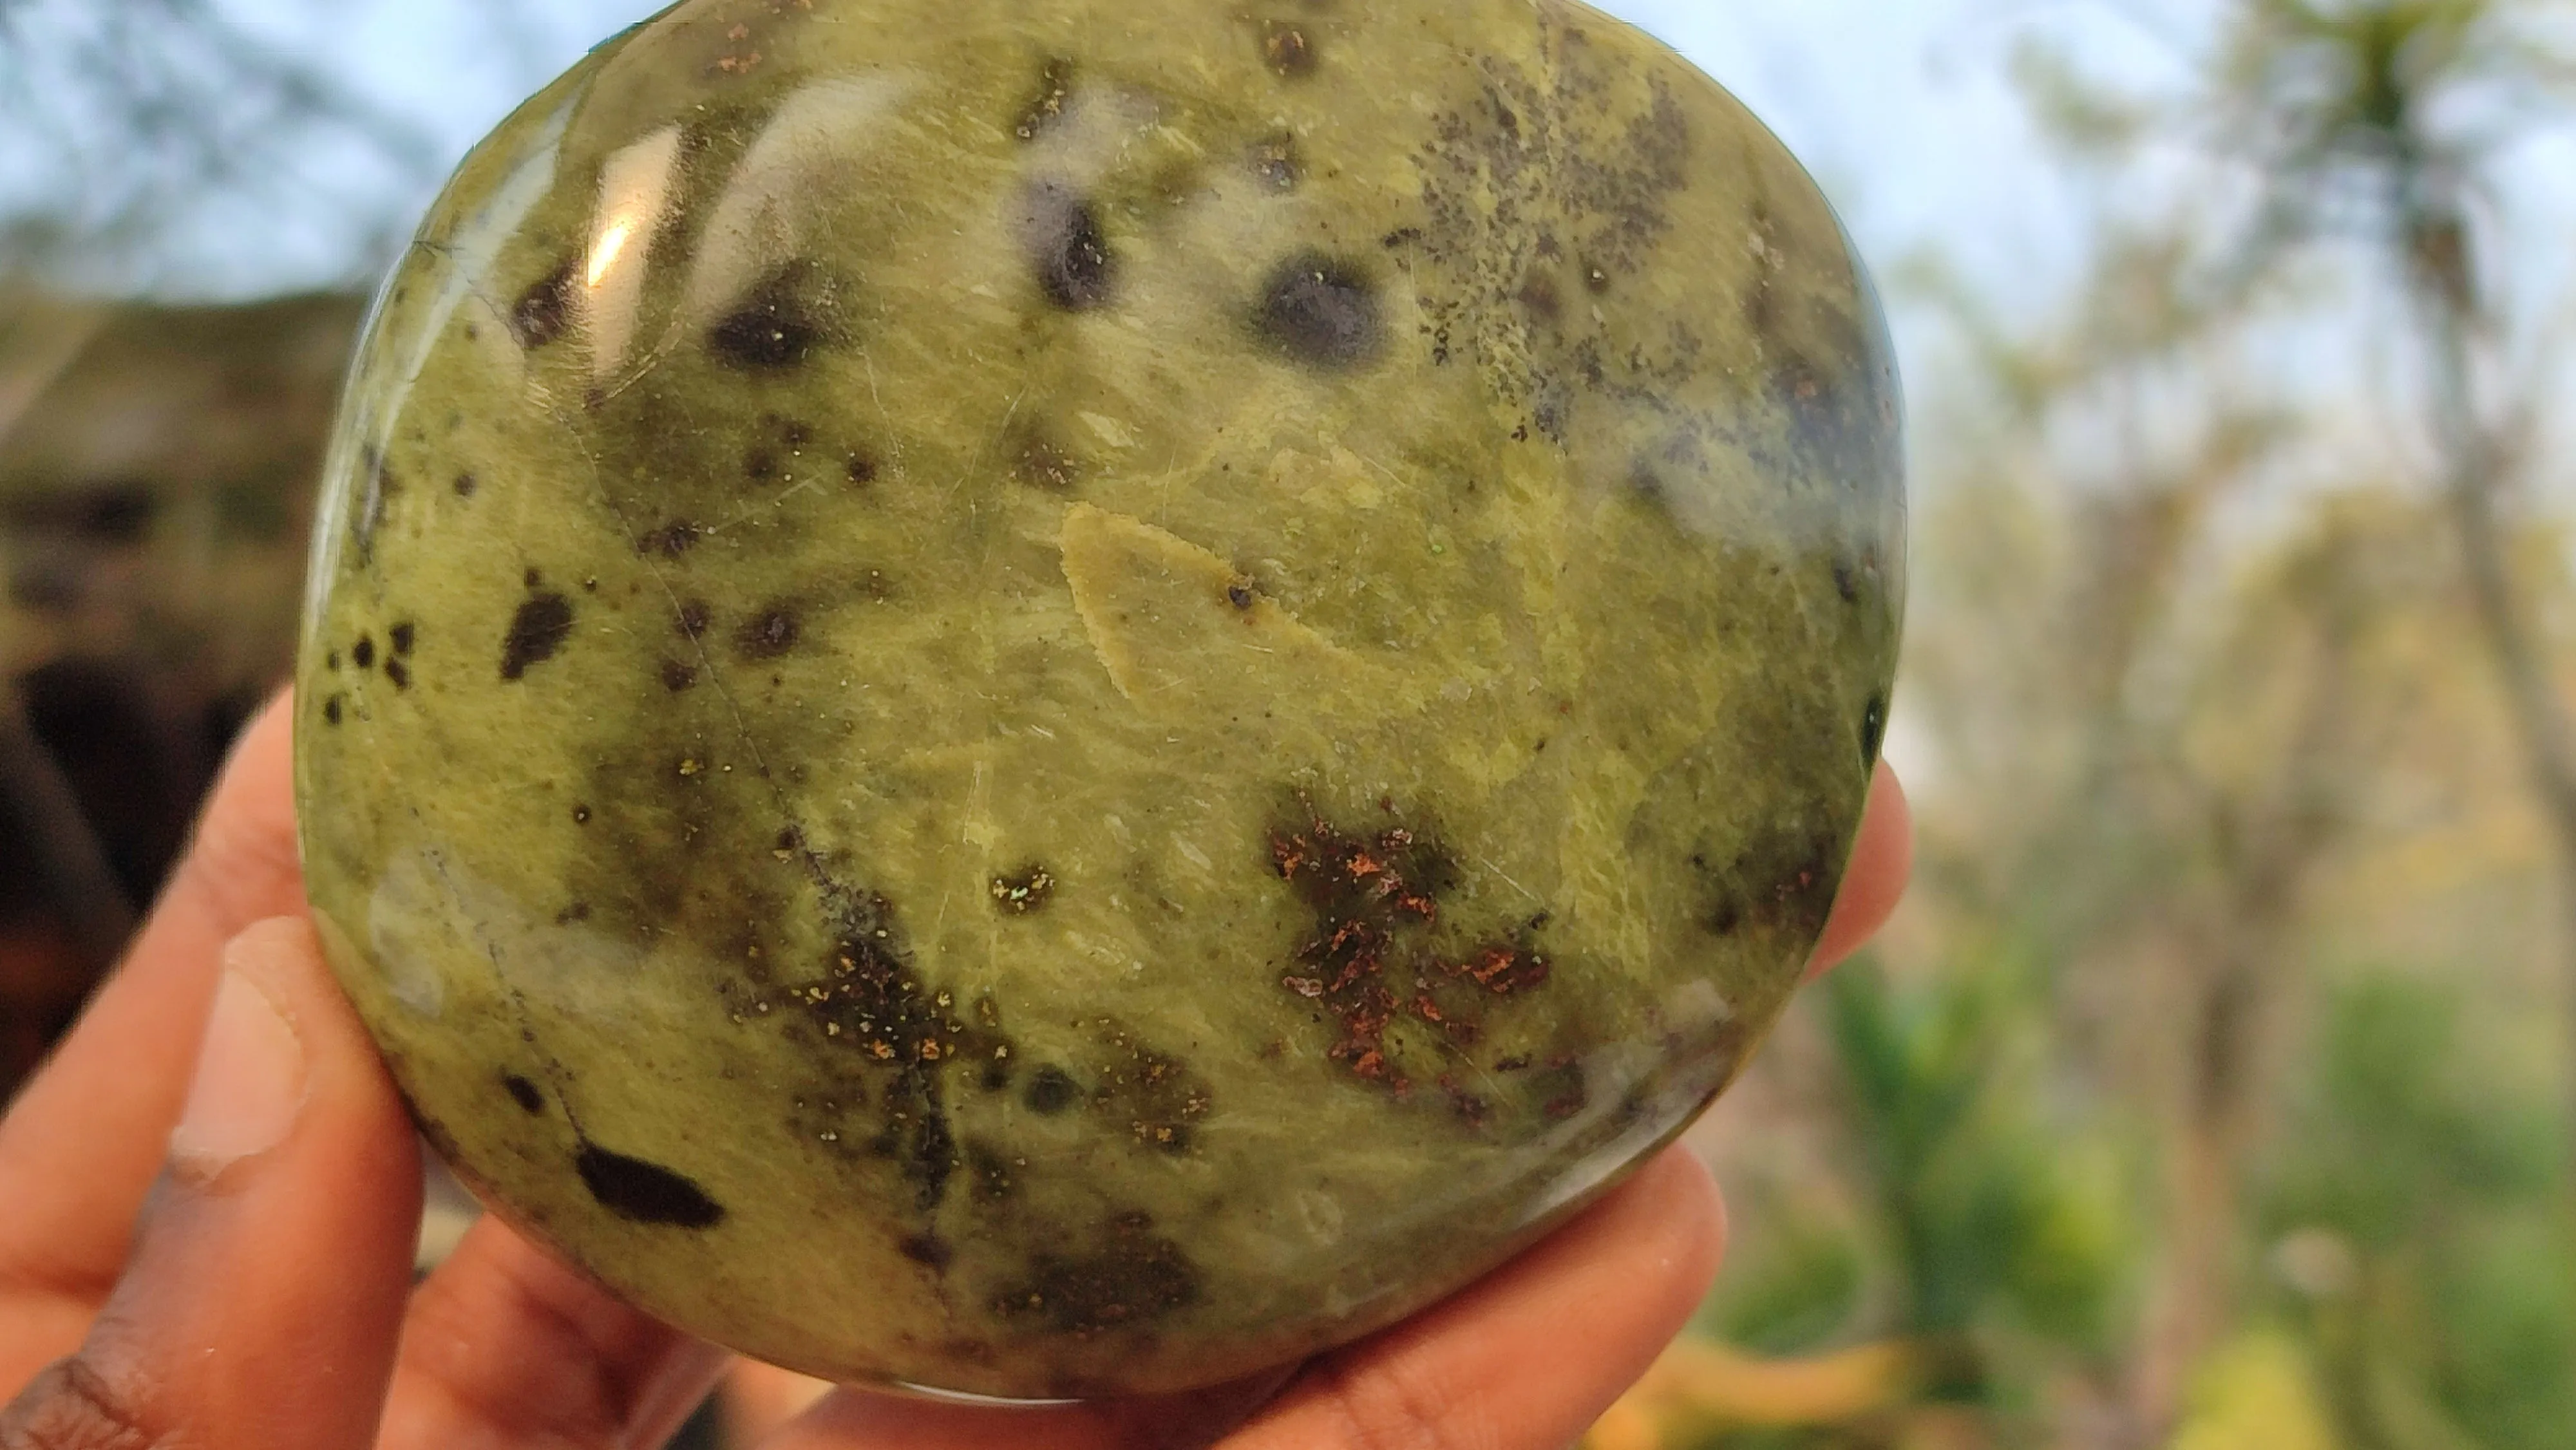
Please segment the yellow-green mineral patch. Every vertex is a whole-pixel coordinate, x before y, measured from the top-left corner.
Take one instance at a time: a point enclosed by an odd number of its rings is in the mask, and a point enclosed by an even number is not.
[[[602,47],[503,125],[462,167],[381,298],[334,445],[300,663],[298,778],[311,898],[334,960],[436,1145],[496,1207],[635,1302],[702,1335],[815,1374],[1019,1397],[1166,1390],[1252,1372],[1384,1325],[1495,1265],[1668,1139],[1729,1079],[1790,992],[1835,891],[1881,734],[1898,637],[1903,515],[1897,394],[1880,315],[1834,216],[1789,155],[1720,88],[1639,32],[1560,0],[688,0]]]

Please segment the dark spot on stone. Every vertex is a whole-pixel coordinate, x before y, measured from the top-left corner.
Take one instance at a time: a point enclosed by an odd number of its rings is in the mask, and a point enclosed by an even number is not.
[[[572,818],[577,825],[586,825],[592,817],[592,812],[586,804],[576,804],[572,811]]]
[[[505,1074],[502,1079],[505,1089],[524,1112],[533,1115],[541,1113],[544,1108],[544,1100],[540,1089],[528,1078],[515,1074]]]
[[[361,635],[351,648],[351,658],[359,669],[364,670],[373,667],[375,656],[375,646],[371,636]]]
[[[1384,247],[1391,250],[1402,248],[1422,241],[1426,235],[1421,227],[1408,226],[1388,232],[1381,240]]]
[[[1072,1106],[1080,1096],[1080,1089],[1071,1076],[1055,1064],[1041,1067],[1033,1074],[1024,1092],[1023,1101],[1030,1110],[1041,1115],[1050,1116],[1058,1114]]]
[[[587,921],[591,915],[591,908],[587,902],[576,901],[569,904],[555,916],[555,925],[564,926]]]
[[[1510,998],[1546,983],[1554,965],[1530,940],[1545,918],[1528,921],[1457,956],[1435,952],[1419,939],[1440,915],[1439,898],[1458,880],[1457,866],[1442,849],[1401,825],[1366,835],[1347,832],[1316,816],[1308,806],[1304,822],[1273,829],[1270,852],[1276,872],[1314,915],[1314,935],[1298,952],[1281,984],[1292,996],[1316,1005],[1338,1028],[1326,1055],[1357,1077],[1403,1097],[1411,1091],[1399,1044],[1388,1032],[1402,1018],[1414,1019],[1461,1048],[1479,1039],[1497,998]]]
[[[523,582],[526,587],[533,590],[540,587],[544,581],[541,571],[531,565],[523,572]]]
[[[1301,78],[1312,74],[1318,62],[1317,49],[1305,28],[1295,23],[1274,21],[1265,26],[1262,38],[1262,51],[1265,63],[1278,75],[1288,78]]]
[[[1049,180],[1033,183],[1024,190],[1019,232],[1024,252],[1042,294],[1058,309],[1078,312],[1098,309],[1111,302],[1117,283],[1117,265],[1094,205],[1065,182]]]
[[[897,1247],[904,1256],[931,1269],[935,1273],[945,1271],[954,1258],[954,1248],[935,1234],[925,1233],[904,1238]]]
[[[1294,361],[1311,367],[1337,369],[1355,366],[1375,356],[1382,344],[1382,312],[1373,282],[1360,266],[1318,253],[1302,253],[1281,264],[1270,277],[1255,316],[1256,328],[1270,344]]]
[[[1102,1224],[1096,1244],[1088,1253],[1037,1252],[1030,1257],[1027,1280],[994,1297],[993,1310],[1004,1317],[1039,1319],[1055,1332],[1082,1337],[1151,1324],[1199,1301],[1202,1293],[1201,1274],[1175,1241],[1153,1235],[1151,1218],[1139,1212],[1112,1215]]]
[[[665,659],[660,665],[660,679],[670,693],[682,692],[692,687],[697,681],[698,673],[697,667],[675,660]]]
[[[459,472],[451,483],[454,493],[461,498],[471,498],[478,488],[478,480],[472,472]]]
[[[385,661],[384,670],[387,679],[399,690],[407,690],[411,682],[411,675],[408,665],[399,658],[390,658]]]
[[[568,599],[559,593],[537,593],[520,604],[504,640],[500,670],[502,680],[519,680],[530,666],[553,657],[570,637],[575,614]]]
[[[1245,582],[1238,581],[1229,584],[1225,592],[1226,601],[1237,610],[1249,610],[1257,600],[1257,593],[1251,585]]]
[[[1554,280],[1535,273],[1526,280],[1519,295],[1519,300],[1532,317],[1547,326],[1554,326],[1561,321],[1563,309],[1561,299]]]
[[[1250,156],[1254,175],[1270,190],[1281,193],[1293,192],[1299,184],[1302,174],[1297,144],[1292,133],[1280,132],[1257,143]]]
[[[787,419],[776,419],[775,424],[782,442],[791,449],[800,448],[813,438],[813,429],[811,425],[801,420]]]
[[[688,552],[701,539],[701,530],[688,520],[674,520],[658,528],[649,531],[637,541],[636,550],[639,555],[661,554],[666,557],[676,558]]]
[[[878,465],[873,459],[863,453],[853,452],[846,457],[845,474],[851,484],[862,486],[875,482],[878,475]]]
[[[1093,1108],[1113,1123],[1123,1123],[1136,1146],[1174,1156],[1190,1153],[1194,1146],[1194,1125],[1206,1115],[1212,1103],[1212,1089],[1181,1060],[1146,1043],[1113,1018],[1097,1023],[1105,1053],[1092,1097]]]
[[[1075,64],[1070,58],[1054,57],[1042,64],[1037,92],[1024,107],[1013,128],[1015,136],[1023,142],[1032,141],[1052,130],[1062,119],[1075,75]]]
[[[1610,277],[1607,271],[1596,265],[1587,265],[1584,269],[1584,280],[1588,291],[1595,295],[1606,294],[1610,289]]]
[[[1014,1187],[1011,1165],[1002,1154],[985,1144],[975,1143],[966,1146],[965,1160],[972,1176],[972,1198],[980,1205],[989,1206],[1005,1202],[1010,1196]]]
[[[707,334],[707,345],[718,361],[744,372],[763,373],[792,369],[805,363],[812,352],[830,339],[838,288],[813,264],[799,260],[787,263],[756,284]]]
[[[326,653],[326,668],[332,672],[339,672],[342,667],[341,655],[335,650]]]
[[[576,1159],[576,1171],[593,1198],[612,1213],[634,1222],[694,1229],[712,1228],[723,1220],[726,1211],[694,1181],[665,1167],[583,1143]]]
[[[994,877],[990,884],[991,893],[998,909],[1006,914],[1025,915],[1042,909],[1049,901],[1056,886],[1055,878],[1042,865],[1031,863],[1014,872]]]
[[[748,620],[735,632],[736,651],[748,659],[769,659],[784,655],[796,645],[802,631],[799,617],[789,605],[773,604]]]
[[[1858,576],[1854,566],[1848,561],[1837,559],[1832,566],[1832,573],[1838,594],[1846,604],[1856,604],[1860,597]]]
[[[389,630],[389,642],[394,654],[406,657],[412,653],[416,642],[416,626],[408,621],[394,624]]]
[[[1809,940],[1821,931],[1840,881],[1840,862],[1847,842],[1820,823],[1787,817],[1765,819],[1731,855],[1701,851],[1690,862],[1703,881],[1707,900],[1701,923],[1713,934],[1725,936],[1750,928]]]
[[[1081,477],[1079,465],[1071,454],[1040,429],[1031,428],[1022,433],[1013,463],[1013,475],[1025,484],[1055,492],[1067,492],[1073,489]]]
[[[335,727],[343,723],[344,711],[344,696],[337,694],[333,694],[325,699],[322,706],[322,713],[327,723]]]
[[[776,455],[766,447],[754,447],[746,452],[743,464],[743,471],[746,477],[756,481],[768,481],[779,476],[779,464]]]
[[[1865,765],[1874,768],[1879,758],[1888,716],[1888,702],[1884,695],[1871,697],[1865,708],[1861,729],[1862,758]]]
[[[675,628],[683,636],[694,640],[702,637],[709,626],[711,615],[711,608],[704,600],[690,600],[680,604],[675,620]]]
[[[572,291],[576,270],[573,262],[567,260],[553,272],[528,287],[514,304],[509,319],[510,329],[522,348],[532,350],[544,347],[561,337],[569,322]]]

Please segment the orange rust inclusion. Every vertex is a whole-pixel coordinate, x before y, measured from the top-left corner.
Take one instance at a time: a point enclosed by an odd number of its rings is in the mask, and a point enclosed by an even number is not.
[[[1409,1016],[1436,1029],[1459,1055],[1472,1051],[1483,1033],[1473,988],[1498,999],[1540,986],[1549,976],[1550,961],[1527,942],[1487,942],[1459,961],[1399,940],[1399,934],[1426,929],[1439,918],[1438,897],[1458,878],[1456,865],[1437,846],[1398,826],[1369,837],[1347,834],[1308,810],[1304,826],[1273,831],[1271,847],[1275,870],[1315,915],[1316,933],[1295,955],[1296,967],[1280,979],[1285,990],[1328,1011],[1340,1030],[1327,1055],[1361,1080],[1381,1084],[1401,1098],[1415,1086],[1396,1061],[1387,1033],[1399,1018]],[[1451,1090],[1462,1119],[1481,1124],[1485,1105]],[[1453,1079],[1444,1072],[1441,1086],[1450,1090]]]

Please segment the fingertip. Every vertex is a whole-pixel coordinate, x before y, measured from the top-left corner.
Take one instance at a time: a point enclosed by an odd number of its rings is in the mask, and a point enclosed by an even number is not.
[[[1812,978],[1852,955],[1884,927],[1904,895],[1913,866],[1914,832],[1910,803],[1896,773],[1883,759],[1876,767],[1843,883],[1806,972]]]
[[[406,1302],[419,1205],[419,1162],[406,1116],[365,1032],[334,984],[309,924],[293,918],[261,921],[226,943],[167,1168],[148,1197],[133,1254],[75,1358],[21,1402],[18,1415],[70,1427],[61,1443],[160,1443],[159,1435],[199,1443],[355,1447],[373,1442]],[[82,1386],[127,1386],[108,1402],[89,1403]]]

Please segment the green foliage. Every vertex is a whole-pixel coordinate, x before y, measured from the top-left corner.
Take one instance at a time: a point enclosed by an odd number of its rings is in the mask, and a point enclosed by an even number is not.
[[[1843,1225],[1791,1209],[1775,1209],[1765,1220],[1760,1252],[1748,1254],[1740,1242],[1733,1252],[1728,1273],[1702,1315],[1702,1327],[1722,1340],[1760,1353],[1787,1355],[1827,1345],[1850,1321],[1862,1298],[1865,1266],[1859,1246]]]
[[[2576,1416],[2576,1256],[2567,1237],[2557,1126],[2545,1083],[2521,1080],[2475,1048],[2452,989],[2376,973],[2343,986],[2328,1002],[2307,1081],[2297,1090],[2262,1216],[2278,1243],[2330,1248],[2343,1257],[2333,1273],[2300,1272],[2287,1250],[2275,1250],[2291,1316],[2307,1328],[2334,1387],[2335,1410],[2353,1444],[2403,1450],[2460,1445],[2496,1450],[2557,1450]]]
[[[1826,1024],[1847,1099],[1848,1122],[1893,1271],[1895,1331],[1935,1346],[1935,1373],[1947,1397],[1980,1402],[1995,1396],[1981,1334],[1999,1329],[2033,1335],[2090,1354],[2104,1346],[2129,1239],[2099,1155],[2069,1145],[2039,1116],[2030,1058],[2036,999],[2031,975],[2004,958],[1970,962],[1900,987],[1870,962],[1838,971],[1823,990]]]

